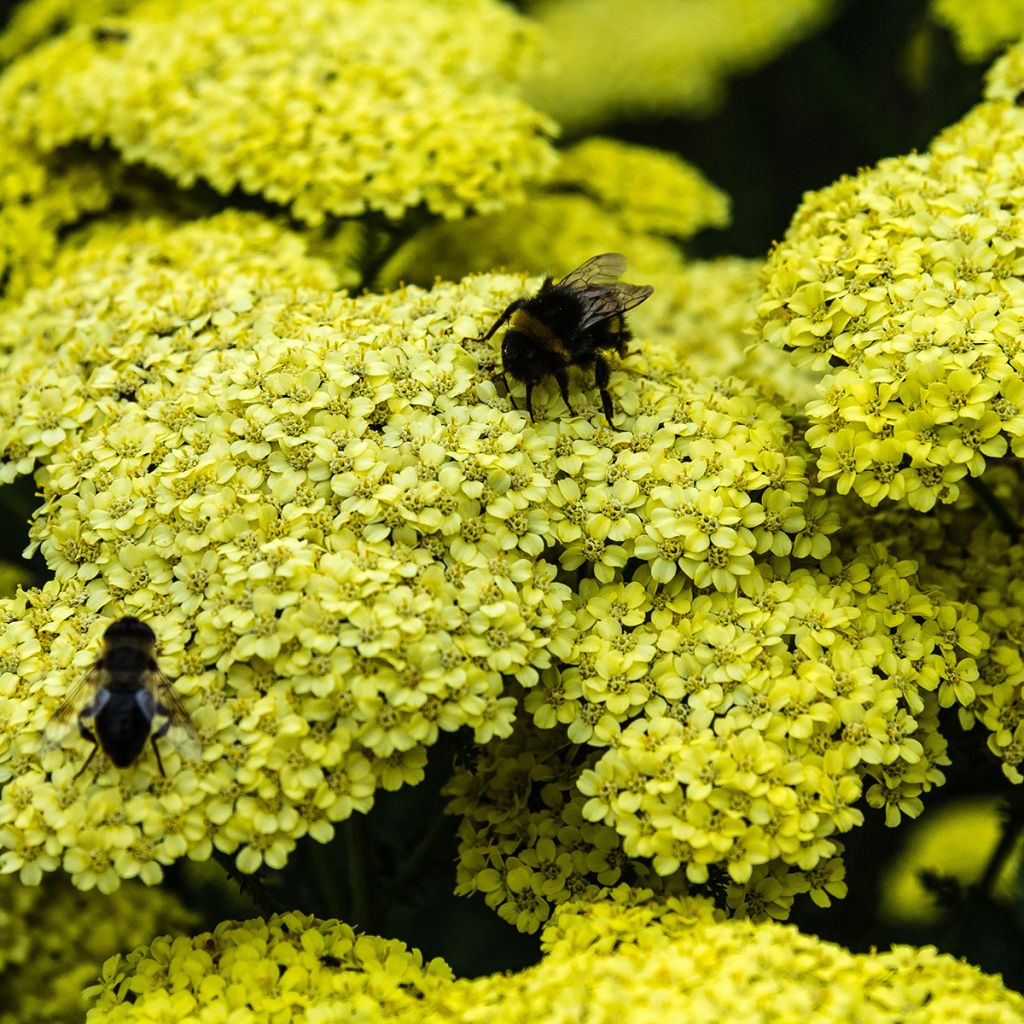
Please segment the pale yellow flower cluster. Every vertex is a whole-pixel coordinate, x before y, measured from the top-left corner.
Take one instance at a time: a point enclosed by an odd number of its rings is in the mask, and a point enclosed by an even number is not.
[[[921,796],[944,781],[947,741],[939,730],[939,707],[970,705],[987,636],[978,628],[975,609],[922,590],[911,562],[866,553],[852,563],[826,558],[819,569],[762,568],[737,591],[701,593],[680,577],[655,591],[644,569],[631,581],[581,582],[577,606],[578,639],[558,670],[547,671],[523,701],[537,728],[558,730],[558,739],[536,742],[522,732],[458,774],[448,787],[451,813],[461,814],[459,888],[486,893],[487,902],[523,930],[535,930],[554,904],[620,880],[619,871],[636,860],[649,861],[656,875],[730,886],[729,904],[748,917],[787,916],[795,894],[806,893],[822,905],[845,893],[838,835],[863,823],[862,797],[892,825],[921,813]]]
[[[1021,48],[1015,49],[993,73],[987,99],[934,141],[927,152],[889,159],[808,197],[767,264],[758,331],[769,342],[790,351],[821,376],[818,399],[806,406],[811,425],[806,437],[818,454],[818,472],[844,494],[852,490],[869,505],[898,499],[921,511],[956,499],[964,477],[981,475],[990,459],[1024,452],[1024,371],[1021,356],[1024,333],[1024,296],[1019,283],[1024,264],[1024,109],[1007,97],[1024,86]]]
[[[561,124],[577,128],[607,122],[623,116],[706,113],[721,101],[727,78],[754,69],[773,59],[779,52],[815,31],[831,15],[833,0],[534,0],[528,7],[548,37],[549,59],[544,71],[530,85],[529,96],[536,105],[552,114]]]
[[[553,185],[573,188],[593,197],[629,230],[686,239],[707,227],[726,227],[730,220],[730,203],[727,196],[708,182],[695,167],[673,154],[604,137],[590,137],[563,152],[553,179]]]
[[[959,53],[964,60],[971,62],[980,62],[991,56],[1007,45],[1020,39],[1024,32],[1024,0],[931,0],[930,11],[932,18],[949,29],[953,34]]]
[[[842,509],[843,528],[839,545],[879,542],[895,557],[919,563],[922,585],[976,610],[978,624],[989,640],[976,654],[976,663],[939,702],[944,707],[956,706],[961,725],[967,729],[979,724],[987,733],[987,747],[1001,764],[1004,775],[1013,783],[1024,783],[1024,662],[1021,645],[1024,633],[1024,543],[1016,542],[997,526],[984,502],[967,491],[954,504],[941,507],[925,518],[908,508],[898,506],[862,512],[848,505]],[[992,467],[985,476],[995,498],[1011,521],[1024,522],[1024,488],[1011,462]],[[948,619],[941,629],[953,628]]]
[[[536,47],[532,27],[499,0],[310,0],[145,0],[126,15],[93,27],[83,24],[23,55],[0,79],[0,129],[44,155],[73,142],[110,145],[124,161],[154,167],[186,189],[200,181],[227,195],[238,189],[289,209],[295,217],[314,226],[330,215],[353,216],[374,210],[394,219],[419,206],[445,217],[460,217],[470,210],[495,211],[523,199],[525,184],[547,177],[557,160],[548,140],[555,126],[516,97],[517,85]]]
[[[160,878],[160,866],[185,855],[204,860],[214,847],[237,854],[240,869],[282,865],[298,837],[331,838],[334,823],[371,806],[375,790],[416,782],[439,731],[470,727],[479,743],[509,734],[517,700],[504,690],[512,677],[526,687],[574,646],[577,629],[571,591],[555,575],[584,568],[610,583],[630,558],[642,560],[657,583],[680,576],[730,591],[756,575],[755,556],[767,551],[827,552],[829,523],[780,412],[749,389],[615,373],[616,429],[605,424],[591,381],[573,375],[578,415],[566,416],[554,386],[537,389],[535,424],[515,408],[494,376],[498,343],[476,341],[500,310],[530,284],[523,277],[495,276],[353,299],[331,294],[332,273],[290,233],[253,214],[228,213],[178,228],[160,220],[98,226],[59,256],[52,287],[30,292],[0,324],[1,479],[36,471],[42,500],[29,533],[55,573],[54,582],[4,603],[0,687],[1,864],[30,881],[62,864],[82,887],[115,888],[122,877]],[[100,636],[111,619],[126,613],[148,620],[159,637],[161,663],[188,702],[206,747],[203,761],[187,768],[169,751],[167,780],[148,755],[124,772],[104,766],[75,780],[88,745],[78,739],[38,760],[38,738],[57,700],[97,656]]]
[[[945,915],[936,893],[928,889],[924,882],[925,875],[955,881],[966,889],[979,883],[1000,839],[1005,823],[1005,802],[995,797],[968,797],[954,800],[931,811],[909,829],[907,839],[886,871],[881,886],[880,915],[892,921],[937,922]],[[1024,853],[1024,836],[1019,835],[1012,854],[1005,859],[992,887],[991,896],[996,902],[1011,905],[1021,897],[1021,866]]]
[[[44,1024],[82,1020],[84,988],[95,980],[104,961],[113,954],[153,940],[158,934],[181,932],[194,923],[194,915],[186,911],[174,894],[150,890],[140,884],[127,885],[114,897],[77,891],[66,879],[56,875],[37,887],[25,887],[12,877],[0,878],[0,1015],[0,1024]]]
[[[702,261],[677,262],[654,268],[646,278],[655,286],[655,295],[629,315],[637,337],[638,357],[630,364],[650,373],[677,372],[693,378],[737,376],[792,409],[801,409],[815,394],[816,375],[793,365],[791,360],[758,340],[753,332],[763,261],[732,257]]]
[[[562,908],[543,936],[545,954],[539,963],[520,972],[457,980],[439,959],[425,964],[422,955],[398,942],[355,933],[344,924],[288,914],[261,921],[226,924],[193,939],[162,940],[106,963],[100,983],[87,994],[92,1002],[86,1024],[128,1024],[189,1019],[197,1022],[286,1020],[301,1024],[324,1024],[340,1020],[405,1024],[551,1024],[584,1018],[595,1024],[659,1024],[667,1019],[707,1024],[738,1020],[769,1024],[806,1020],[822,1024],[934,1024],[968,1020],[975,1024],[1017,1024],[1024,1013],[1024,998],[1004,987],[1000,979],[933,950],[905,947],[859,955],[777,924],[723,921],[708,900],[687,898],[654,903],[648,893],[620,888],[610,900],[593,903],[579,901]]]
[[[56,254],[58,233],[84,216],[108,208],[117,187],[118,171],[101,160],[80,155],[74,158],[41,156],[29,146],[18,144],[7,130],[0,128],[0,307],[5,298],[22,294],[29,285],[43,283],[48,277],[47,269]]]
[[[628,229],[593,198],[578,194],[541,194],[502,213],[472,217],[460,222],[438,222],[426,226],[397,248],[381,269],[375,284],[384,290],[405,283],[429,285],[436,279],[457,280],[464,275],[498,269],[520,270],[559,279],[592,256],[604,252],[628,252],[629,264],[626,280],[650,284],[653,273],[677,273],[684,265],[679,249],[668,240]],[[660,301],[660,285],[656,285],[656,292],[645,305]]]
[[[639,275],[655,284],[654,305],[664,306],[662,287],[682,271],[684,264],[679,248],[667,239],[684,240],[706,228],[727,226],[730,214],[729,198],[707,181],[697,169],[674,155],[612,139],[589,138],[564,151],[548,187],[535,189],[525,202],[497,214],[473,217],[456,223],[432,223],[415,233],[393,253],[380,272],[377,283],[386,288],[401,282],[429,284],[437,277],[455,280],[469,273],[505,268],[562,276],[596,253],[607,251],[629,253],[631,275]]]
[[[21,0],[11,11],[9,20],[0,33],[0,61],[9,61],[44,40],[67,29],[70,25],[82,23],[93,25],[101,24],[105,19],[125,14],[137,5],[140,0]]]
[[[191,1021],[207,1024],[229,1020],[245,1024],[268,1021],[314,1024],[356,1019],[365,1022],[419,1020],[426,1007],[443,998],[454,982],[450,968],[440,958],[426,962],[420,952],[397,940],[356,933],[350,926],[335,920],[322,921],[296,912],[242,922],[225,922],[214,930],[189,938],[164,937],[125,956],[114,956],[105,963],[98,984],[84,993],[90,1005],[86,1024],[128,1024],[157,1021]]]

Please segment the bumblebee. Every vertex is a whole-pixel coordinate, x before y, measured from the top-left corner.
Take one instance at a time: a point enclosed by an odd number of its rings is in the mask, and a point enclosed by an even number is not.
[[[174,692],[168,679],[159,669],[154,656],[156,641],[154,631],[137,617],[125,617],[113,622],[104,633],[102,651],[93,668],[79,681],[54,712],[44,731],[43,751],[52,749],[59,745],[76,721],[81,735],[95,745],[74,778],[83,774],[99,747],[117,767],[127,767],[139,757],[148,739],[151,743],[161,775],[166,776],[156,740],[171,732],[171,738],[187,757],[198,758],[201,747],[196,731],[188,713]]]
[[[556,283],[548,276],[535,296],[518,299],[509,305],[481,340],[487,342],[504,324],[509,323],[502,340],[503,372],[525,383],[527,410],[533,420],[532,389],[545,376],[554,376],[566,406],[573,412],[568,393],[567,367],[594,365],[596,386],[599,390],[606,419],[612,424],[613,405],[607,389],[611,373],[602,351],[613,350],[625,356],[625,345],[631,336],[623,314],[647,299],[653,293],[653,287],[627,284],[619,281],[626,268],[626,258],[620,253],[607,253],[591,258]]]

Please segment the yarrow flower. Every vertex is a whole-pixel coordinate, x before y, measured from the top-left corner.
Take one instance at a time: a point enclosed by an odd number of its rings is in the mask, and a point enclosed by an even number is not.
[[[930,7],[931,17],[952,32],[960,56],[966,61],[973,63],[980,62],[990,57],[1008,44],[1018,41],[1024,33],[1024,2],[1020,0],[981,0],[977,3],[964,0],[931,0]]]
[[[40,886],[24,886],[11,877],[0,879],[0,985],[5,996],[0,1011],[0,1024],[43,1024],[54,1021],[81,1019],[83,989],[95,980],[104,961],[114,954],[151,941],[159,934],[184,932],[195,920],[172,893],[154,891],[138,884],[128,885],[114,897],[79,892],[65,879],[55,875]]]
[[[91,1006],[86,1021],[128,1022],[161,1019],[208,1019],[214,1008],[240,1015],[240,1019],[284,1019],[297,1022],[325,1022],[357,1012],[368,1021],[419,1019],[425,1006],[437,999],[452,983],[452,972],[440,958],[429,961],[400,941],[359,934],[340,921],[319,921],[308,915],[291,913],[243,922],[228,922],[192,938],[163,937],[124,956],[114,956],[104,964],[99,983],[84,993]]]
[[[531,83],[529,94],[536,105],[554,115],[562,124],[576,128],[614,120],[625,115],[704,114],[721,102],[727,77],[765,64],[784,48],[815,31],[829,15],[834,5],[828,0],[584,0],[534,0],[529,4],[549,39],[550,60],[543,73]]]
[[[881,913],[888,920],[933,923],[940,920],[944,912],[935,893],[929,892],[922,880],[929,875],[955,881],[965,889],[978,884],[1000,839],[1004,817],[999,799],[969,797],[951,801],[914,824],[900,853],[888,867],[882,882]],[[992,898],[999,903],[1010,906],[1019,898],[1021,857],[1024,852],[1024,837],[1018,836],[1014,851],[1005,861],[991,891]]]
[[[861,800],[883,811],[889,826],[920,813],[922,796],[945,779],[940,767],[949,763],[938,715],[941,706],[972,707],[977,655],[987,640],[972,620],[973,606],[947,602],[920,589],[912,564],[867,552],[851,564],[827,557],[819,570],[791,568],[777,575],[764,567],[735,591],[703,592],[679,576],[660,588],[644,569],[631,581],[582,581],[577,602],[578,642],[523,699],[536,727],[559,734],[546,742],[521,731],[456,775],[448,786],[450,813],[461,815],[459,889],[485,892],[488,902],[524,930],[534,930],[555,904],[621,880],[610,864],[630,864],[627,881],[651,882],[633,866],[638,859],[675,887],[719,882],[730,886],[730,906],[751,917],[786,916],[794,895],[805,892],[822,905],[845,894],[838,836],[864,822]],[[532,877],[533,913],[523,917],[522,874],[525,867]],[[606,857],[591,862],[574,852],[597,846]],[[544,865],[564,863],[556,876]]]
[[[749,1015],[754,1005],[760,1022],[789,1021],[795,1012],[826,1024],[852,1021],[891,1024],[910,1019],[921,1024],[964,1018],[984,1024],[1008,1024],[1024,1013],[1024,1000],[995,977],[929,948],[895,947],[890,951],[856,954],[778,924],[725,921],[706,898],[654,899],[650,892],[621,887],[602,900],[579,899],[559,910],[542,935],[544,955],[535,967],[473,979],[456,979],[442,960],[429,961],[397,941],[357,934],[345,924],[292,913],[261,920],[228,923],[192,939],[162,939],[105,963],[99,985],[89,990],[88,1024],[193,1018],[205,1020],[228,1009],[263,1019],[284,1015],[300,1024],[331,1021],[357,1013],[363,1020],[423,1024],[475,1020],[503,1024],[526,1019],[547,1024],[582,1014],[595,1021],[646,1024],[670,1017],[705,1024]]]
[[[225,195],[236,188],[286,207],[298,219],[316,226],[328,215],[353,216],[375,210],[394,220],[420,205],[444,217],[462,217],[468,210],[495,211],[522,198],[525,183],[545,178],[556,160],[547,140],[555,126],[514,95],[535,49],[533,30],[504,4],[486,0],[457,5],[406,0],[338,0],[297,6],[289,0],[173,2],[150,0],[96,27],[83,24],[23,55],[0,79],[0,131],[46,155],[75,142],[109,143],[124,161],[155,168],[186,189],[201,180]],[[223,51],[223,40],[232,39],[230,57]]]
[[[29,293],[0,326],[3,480],[34,471],[42,494],[29,534],[55,575],[42,589],[22,592],[3,606],[0,777],[7,782],[0,818],[0,864],[27,877],[62,864],[81,886],[111,889],[122,876],[158,880],[163,864],[225,850],[243,870],[282,865],[301,835],[329,840],[335,823],[371,806],[375,791],[416,783],[439,732],[468,726],[481,744],[510,734],[517,701],[507,683],[529,688],[574,646],[576,635],[571,590],[557,575],[586,566],[610,583],[630,558],[645,561],[660,581],[682,576],[731,591],[753,572],[758,551],[828,552],[828,519],[782,416],[750,388],[618,374],[619,430],[606,425],[589,386],[577,417],[552,416],[556,389],[538,389],[534,424],[497,392],[492,376],[497,344],[476,341],[499,310],[529,286],[523,277],[498,276],[352,299],[330,293],[334,275],[294,235],[253,214],[228,213],[177,227],[160,218],[116,228],[100,223],[57,259],[55,285]],[[204,760],[187,768],[169,751],[166,781],[147,756],[125,772],[102,766],[76,780],[86,744],[76,740],[38,760],[38,738],[58,699],[97,656],[101,634],[112,618],[128,614],[147,620],[159,639],[161,664],[189,705],[205,746]],[[81,801],[94,786],[104,797]]]
[[[986,100],[937,138],[925,153],[889,159],[807,198],[767,265],[757,333],[821,374],[817,400],[809,403],[807,440],[818,453],[819,474],[874,506],[887,499],[905,502],[920,512],[957,499],[963,479],[981,475],[991,460],[1024,451],[1024,418],[1020,411],[1024,386],[1018,365],[1024,311],[1017,283],[1024,254],[1017,225],[1020,214],[1024,111],[1012,101],[1024,83],[1024,60],[1017,46],[991,71]]]

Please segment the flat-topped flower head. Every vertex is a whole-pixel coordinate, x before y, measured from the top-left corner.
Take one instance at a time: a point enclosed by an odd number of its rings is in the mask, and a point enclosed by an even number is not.
[[[584,580],[577,591],[577,642],[522,700],[536,728],[554,733],[545,741],[522,729],[451,779],[449,812],[461,816],[459,890],[484,892],[488,903],[523,930],[534,930],[561,901],[623,880],[674,887],[708,884],[727,888],[730,907],[751,917],[786,916],[794,896],[805,893],[821,905],[846,894],[839,836],[864,822],[863,803],[884,813],[889,826],[920,813],[923,795],[944,781],[947,742],[939,727],[939,707],[972,708],[985,634],[977,628],[975,608],[922,589],[911,563],[868,551],[847,565],[828,557],[819,569],[765,568],[734,591],[703,592],[679,576],[659,587],[645,568],[629,580]],[[526,877],[534,907],[525,917],[521,893]],[[576,857],[575,849],[601,850],[594,860]]]
[[[950,30],[962,59],[972,63],[984,61],[1009,44],[1018,41],[1024,33],[1024,2],[1020,0],[930,0],[930,14],[933,19]]]
[[[58,281],[13,305],[0,330],[4,479],[35,472],[41,499],[29,533],[55,579],[4,604],[1,775],[8,783],[0,821],[9,826],[0,859],[10,872],[62,862],[80,885],[110,887],[121,877],[159,878],[160,865],[224,849],[246,870],[283,863],[299,836],[329,840],[335,823],[371,806],[375,791],[417,782],[438,733],[468,726],[481,744],[509,734],[518,702],[508,683],[529,689],[577,640],[571,590],[558,574],[583,570],[610,582],[629,559],[640,559],[661,582],[679,576],[732,593],[771,550],[828,551],[827,505],[811,484],[785,418],[756,392],[742,385],[622,373],[613,379],[617,420],[609,426],[589,386],[575,416],[563,416],[556,388],[536,388],[536,422],[515,407],[496,378],[498,343],[479,340],[496,314],[530,285],[523,276],[498,275],[354,298],[333,292],[333,272],[303,249],[302,239],[255,214],[227,213],[177,227],[160,218],[117,227],[101,222],[57,259]],[[157,636],[159,662],[190,711],[204,746],[203,761],[185,766],[169,750],[165,780],[149,756],[120,771],[98,760],[76,780],[89,744],[75,739],[38,759],[38,738],[57,701],[97,657],[105,626],[126,614],[145,620]]]
[[[10,876],[0,878],[0,976],[3,982],[4,1001],[0,1009],[1,1024],[43,1024],[47,1022],[82,1019],[82,991],[95,981],[105,960],[118,953],[126,953],[136,946],[152,942],[159,935],[180,934],[195,924],[195,915],[185,909],[173,893],[150,889],[138,883],[129,884],[114,896],[78,891],[60,875],[47,877],[40,885],[25,886]]]
[[[549,40],[550,60],[530,86],[530,99],[565,125],[578,129],[632,115],[706,114],[721,102],[729,76],[756,68],[820,26],[834,7],[829,0],[570,0],[538,0],[530,5]]]
[[[374,210],[393,220],[420,206],[447,218],[500,209],[521,200],[525,185],[549,174],[556,158],[547,140],[555,126],[516,97],[517,85],[535,50],[534,30],[498,0],[475,0],[457,5],[421,0],[335,0],[297,5],[289,0],[147,1],[98,28],[82,23],[23,56],[0,79],[0,128],[45,154],[75,142],[108,143],[124,161],[154,167],[185,189],[200,181],[227,195],[237,189],[279,205],[307,224],[319,224],[328,215],[355,216]]]
[[[709,1024],[731,1019],[749,1019],[778,1024],[800,1017],[830,1024],[857,1022],[940,1024],[953,1019],[1008,1024],[1024,1013],[1024,998],[1004,986],[1001,980],[931,948],[895,947],[890,951],[858,954],[779,924],[724,920],[707,899],[654,897],[650,892],[621,886],[598,898],[578,898],[560,909],[544,930],[541,962],[527,968],[470,979],[454,978],[448,966],[394,940],[356,933],[344,923],[291,913],[260,920],[227,923],[191,939],[165,937],[105,963],[99,983],[87,992],[88,1024],[207,1018],[234,1004],[257,1017],[316,1024],[357,1016],[365,1022],[514,1024],[526,1020],[547,1024],[584,1017],[599,1024],[654,1024],[667,1018]]]
[[[757,331],[766,341],[788,350],[820,377],[817,400],[809,402],[807,440],[818,453],[818,471],[844,494],[851,490],[870,505],[899,500],[920,511],[957,499],[964,478],[979,476],[991,460],[1024,451],[1024,420],[1018,408],[1021,400],[1020,338],[1024,329],[1024,300],[1018,283],[1024,252],[1019,229],[1024,171],[1024,109],[1011,101],[1023,85],[1019,47],[1005,56],[990,77],[989,98],[936,138],[927,152],[889,159],[808,197],[767,263]]]

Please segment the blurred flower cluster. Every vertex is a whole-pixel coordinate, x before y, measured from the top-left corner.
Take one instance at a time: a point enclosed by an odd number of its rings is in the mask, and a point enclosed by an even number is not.
[[[530,80],[528,94],[533,103],[573,130],[629,115],[663,115],[681,111],[705,115],[721,103],[727,78],[757,67],[819,27],[834,10],[833,0],[529,0],[527,8],[544,30],[550,55],[547,66]]]
[[[149,942],[157,935],[182,932],[195,923],[195,917],[172,895],[135,884],[127,885],[114,897],[77,891],[66,879],[55,875],[38,887],[25,887],[9,876],[0,880],[0,990],[4,996],[0,1011],[0,1024],[48,1024],[55,1021],[82,1020],[83,992],[96,977],[104,961],[122,949]]]
[[[191,1019],[284,1019],[311,1024],[359,1016],[359,1020],[425,1024],[455,1021],[552,1024],[583,1015],[598,1023],[652,1024],[671,1012],[694,1024],[711,1024],[730,1019],[750,1019],[769,1024],[803,1018],[827,1023],[856,1021],[860,1024],[933,1024],[955,1019],[987,1024],[1011,1024],[1024,1014],[1024,998],[1004,988],[999,979],[933,950],[898,947],[887,953],[856,954],[774,923],[724,922],[708,900],[688,898],[654,902],[647,893],[618,888],[611,899],[595,903],[577,901],[562,908],[543,934],[544,955],[539,964],[516,973],[501,973],[474,979],[454,979],[443,961],[429,961],[397,941],[356,934],[346,925],[295,914],[224,925],[190,940],[164,938],[105,964],[99,985],[90,990],[89,1024]]]

